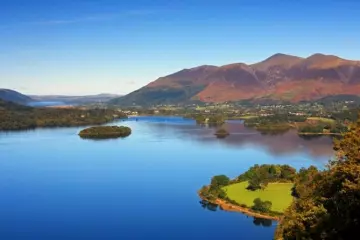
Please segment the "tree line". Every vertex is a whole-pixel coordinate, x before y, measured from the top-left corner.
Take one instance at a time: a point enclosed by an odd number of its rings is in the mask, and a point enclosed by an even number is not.
[[[37,128],[38,127],[66,127],[75,126],[96,125],[106,123],[118,118],[126,118],[128,117],[124,114],[111,109],[90,109],[86,110],[74,108],[65,109],[53,108],[35,108],[24,106],[9,102],[1,101],[0,99],[0,131],[20,130]]]
[[[248,185],[247,189],[253,191],[266,188],[267,184],[273,182],[293,182],[297,173],[296,174],[296,169],[288,165],[280,165],[268,164],[260,165],[256,164],[247,171],[236,178],[233,182],[242,182],[247,181]]]

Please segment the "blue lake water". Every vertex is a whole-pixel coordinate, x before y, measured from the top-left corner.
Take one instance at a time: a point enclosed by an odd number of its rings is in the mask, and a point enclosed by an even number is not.
[[[292,132],[274,136],[263,135],[245,128],[239,121],[228,122],[227,127],[232,134],[227,139],[215,139],[214,130],[195,125],[194,121],[175,117],[139,117],[115,123],[131,127],[134,134],[124,139],[97,141],[79,139],[77,135],[81,128],[38,129],[31,131],[0,133],[0,239],[29,239],[33,240],[50,239],[167,239],[272,239],[277,222],[272,222],[270,226],[263,226],[252,218],[242,214],[204,208],[200,205],[197,190],[209,182],[212,175],[223,174],[234,177],[256,164],[270,163],[279,164],[289,164],[297,168],[313,165],[320,167],[324,165],[332,154],[331,140],[327,138],[319,138],[312,140],[302,139]]]

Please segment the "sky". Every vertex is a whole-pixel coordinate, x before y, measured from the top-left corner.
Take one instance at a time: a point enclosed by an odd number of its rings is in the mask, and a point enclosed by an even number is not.
[[[158,78],[183,69],[204,65],[222,65],[239,62],[254,63],[262,60],[276,53],[283,53],[306,57],[316,53],[333,54],[347,59],[360,60],[360,0],[243,0],[115,0],[1,0],[0,7],[0,88],[10,88],[26,94],[48,94],[81,95],[104,93],[126,94],[137,89]]]

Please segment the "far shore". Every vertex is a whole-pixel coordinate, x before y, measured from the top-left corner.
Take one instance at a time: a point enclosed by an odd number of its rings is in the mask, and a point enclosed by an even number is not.
[[[302,132],[298,132],[298,135],[329,135],[338,136],[342,136],[342,134],[340,133],[318,133]]]

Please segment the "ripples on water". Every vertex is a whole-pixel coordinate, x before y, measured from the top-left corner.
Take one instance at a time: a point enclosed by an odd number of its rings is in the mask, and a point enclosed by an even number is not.
[[[275,136],[263,135],[245,127],[239,122],[229,121],[226,125],[231,135],[224,139],[217,139],[214,135],[215,129],[197,126],[193,120],[171,117],[137,117],[116,124],[131,126],[133,133],[129,138],[99,141],[82,140],[77,135],[81,128],[38,129],[29,131],[6,133],[0,133],[0,239],[167,239],[272,239],[277,222],[268,222],[236,213],[225,212],[217,207],[200,205],[197,190],[209,182],[212,175],[223,174],[234,177],[255,164],[271,163],[278,164],[289,164],[298,168],[311,165],[323,166],[332,154],[331,139],[325,137],[311,140],[301,139],[294,131]]]

